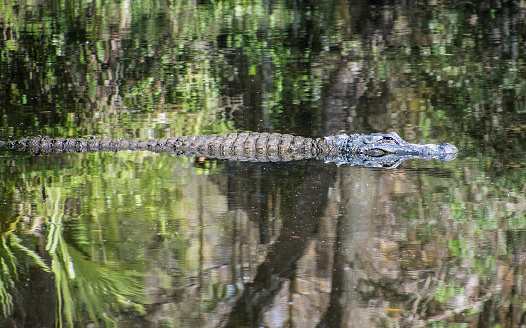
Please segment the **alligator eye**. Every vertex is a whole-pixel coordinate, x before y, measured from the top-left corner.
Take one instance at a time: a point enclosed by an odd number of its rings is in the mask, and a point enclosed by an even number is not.
[[[395,139],[393,137],[389,136],[385,136],[383,139],[385,140],[383,141],[394,142],[395,142]]]

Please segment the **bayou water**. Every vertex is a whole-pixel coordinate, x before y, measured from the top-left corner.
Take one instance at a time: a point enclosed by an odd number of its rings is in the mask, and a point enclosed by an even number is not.
[[[274,163],[259,163],[188,157],[142,151],[36,154],[0,149],[0,327],[526,327],[526,157],[526,1],[351,1],[339,0],[67,1],[7,1],[0,2],[0,140],[37,136],[145,139],[244,131],[285,133],[311,137],[356,133],[394,132],[413,143],[453,143],[460,151],[454,161],[410,160],[393,169],[338,165],[315,159]]]

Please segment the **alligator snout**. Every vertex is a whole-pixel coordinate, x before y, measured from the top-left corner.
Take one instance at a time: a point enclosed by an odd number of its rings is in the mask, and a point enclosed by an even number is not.
[[[439,146],[441,152],[443,152],[449,154],[456,154],[458,153],[458,149],[453,145],[449,143],[443,143],[443,144]]]
[[[403,156],[412,156],[426,159],[435,158],[439,159],[445,162],[456,158],[458,151],[456,147],[448,143],[444,143],[440,145],[434,144],[414,144],[405,141],[392,131],[391,133],[385,134],[374,134],[367,136],[362,139],[362,145],[357,147],[358,153],[366,156],[379,157],[391,154]]]

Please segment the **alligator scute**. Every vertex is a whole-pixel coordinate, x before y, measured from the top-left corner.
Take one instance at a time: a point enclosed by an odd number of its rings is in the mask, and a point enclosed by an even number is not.
[[[43,137],[23,138],[19,140],[0,141],[0,147],[35,153],[78,152],[116,151],[131,150],[148,150],[154,152],[171,154],[257,162],[275,162],[316,158],[320,158],[328,162],[334,162],[339,165],[360,165],[370,167],[394,168],[407,159],[417,158],[426,159],[438,159],[444,162],[452,160],[456,158],[458,151],[456,147],[448,143],[440,145],[432,144],[415,144],[404,141],[395,132],[384,134],[379,133],[343,135],[314,139],[276,133],[235,133],[219,135],[211,135],[191,136],[146,140],[141,140],[82,138],[71,139]]]

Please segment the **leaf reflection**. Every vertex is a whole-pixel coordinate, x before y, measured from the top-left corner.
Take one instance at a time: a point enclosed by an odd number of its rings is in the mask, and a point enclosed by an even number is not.
[[[88,319],[98,327],[100,322],[104,322],[105,326],[114,326],[117,320],[113,314],[118,310],[133,309],[140,312],[144,311],[143,306],[138,301],[144,297],[140,274],[132,271],[115,268],[88,259],[79,251],[66,243],[64,239],[63,212],[60,205],[64,200],[61,196],[59,188],[53,188],[49,194],[54,201],[53,214],[46,219],[50,226],[50,231],[47,237],[46,251],[48,251],[52,261],[51,269],[55,277],[55,285],[58,303],[57,310],[57,326],[73,326],[76,319],[82,321]],[[87,319],[82,314],[85,310],[88,315]]]

